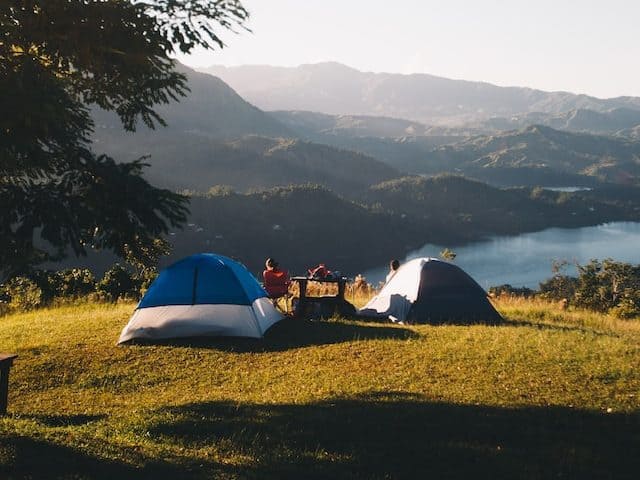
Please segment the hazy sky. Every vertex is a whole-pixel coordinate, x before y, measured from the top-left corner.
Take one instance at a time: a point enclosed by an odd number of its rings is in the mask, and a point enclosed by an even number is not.
[[[215,52],[198,52],[180,60],[192,66],[258,64],[290,66],[323,61],[337,61],[365,71],[406,73],[421,72],[453,78],[485,81],[501,85],[529,86],[546,90],[564,90],[604,97],[623,95],[640,95],[640,0],[348,0],[244,0],[244,4],[251,13],[250,27],[254,33],[225,34],[226,49]]]

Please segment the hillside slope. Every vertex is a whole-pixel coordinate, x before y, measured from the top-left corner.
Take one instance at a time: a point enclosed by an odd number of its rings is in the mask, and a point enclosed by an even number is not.
[[[521,115],[513,115],[509,117],[494,117],[468,126],[487,133],[508,130],[519,129],[536,124],[551,127],[555,129],[568,131],[625,136],[628,130],[640,126],[640,110],[625,108],[616,108],[606,111],[598,111],[580,108],[553,114],[538,112],[529,113]]]
[[[619,138],[564,132],[547,127],[534,125],[520,130],[473,138],[451,145],[438,147],[430,152],[422,167],[424,172],[456,171],[478,178],[499,183],[501,178],[512,179],[520,178],[523,185],[527,181],[544,185],[563,184],[588,185],[596,181],[620,183],[637,183],[640,178],[640,143]]]
[[[166,135],[186,133],[222,140],[251,134],[277,137],[291,136],[292,132],[272,117],[246,101],[221,79],[213,76],[197,72],[179,63],[177,70],[186,75],[190,92],[178,102],[157,105],[155,109],[167,123],[167,127],[158,127]],[[122,125],[114,114],[94,109],[97,140],[101,140],[102,136],[107,133],[118,134],[122,131]],[[138,127],[139,133],[148,133],[149,129],[141,123]]]
[[[129,135],[118,132],[105,141],[106,135],[101,135],[101,144],[106,152],[119,159],[132,159],[145,155],[151,155],[148,161],[151,165],[145,175],[151,182],[171,189],[199,191],[205,192],[214,185],[227,185],[239,191],[267,188],[292,184],[320,183],[337,192],[352,195],[367,188],[372,184],[400,176],[396,169],[371,157],[355,152],[293,139],[246,136],[224,141],[191,132],[159,131]]]

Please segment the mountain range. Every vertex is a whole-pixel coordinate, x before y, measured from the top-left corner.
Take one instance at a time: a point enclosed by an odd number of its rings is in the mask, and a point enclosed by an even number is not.
[[[304,110],[339,115],[368,115],[394,117],[435,125],[456,125],[498,117],[508,117],[538,112],[543,114],[560,115],[573,110],[589,110],[597,112],[608,112],[615,109],[640,110],[640,98],[626,97],[603,99],[566,92],[551,92],[519,87],[502,87],[483,82],[456,80],[425,74],[405,74],[363,72],[335,62],[328,62],[295,67],[249,66],[227,67],[215,65],[201,70],[220,78],[237,91],[242,97],[263,110]]]
[[[213,186],[223,184],[239,191],[245,191],[292,184],[318,183],[352,198],[373,184],[410,174],[434,174],[450,172],[465,175],[499,185],[591,186],[600,182],[636,183],[640,177],[640,144],[631,136],[639,130],[631,125],[640,118],[640,110],[622,108],[598,113],[576,110],[544,117],[531,113],[500,122],[495,118],[457,127],[432,126],[412,120],[366,115],[338,115],[301,111],[283,111],[265,112],[247,102],[221,79],[182,66],[180,70],[188,76],[191,93],[179,103],[161,106],[158,110],[169,126],[153,130],[141,125],[136,133],[126,133],[113,115],[96,110],[95,148],[124,161],[150,154],[148,177],[154,183],[177,190],[206,191]],[[628,126],[629,137],[583,133],[568,130],[596,129],[600,122],[610,123],[609,132]],[[540,124],[526,126],[527,120],[542,120],[564,130]],[[501,128],[514,125],[519,128],[505,131]],[[330,70],[336,65],[322,65]]]

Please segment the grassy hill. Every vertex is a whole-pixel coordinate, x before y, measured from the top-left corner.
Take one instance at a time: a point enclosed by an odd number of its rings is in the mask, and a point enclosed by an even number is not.
[[[640,324],[586,313],[562,311],[548,304],[503,300],[496,305],[507,318],[505,325],[398,326],[345,319],[317,322],[302,321],[278,323],[263,340],[206,340],[157,346],[115,346],[115,341],[133,309],[134,304],[69,306],[0,318],[0,346],[19,355],[12,372],[9,415],[0,419],[0,477],[7,478],[418,478],[637,478],[640,462],[636,449],[640,441]]]

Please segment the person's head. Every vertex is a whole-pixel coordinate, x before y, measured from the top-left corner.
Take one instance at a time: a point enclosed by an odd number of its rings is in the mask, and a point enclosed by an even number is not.
[[[278,263],[273,258],[270,257],[266,259],[265,266],[268,270],[276,269],[278,267]]]
[[[391,271],[395,271],[399,269],[400,264],[399,260],[395,259],[394,259],[390,261],[390,269]]]

